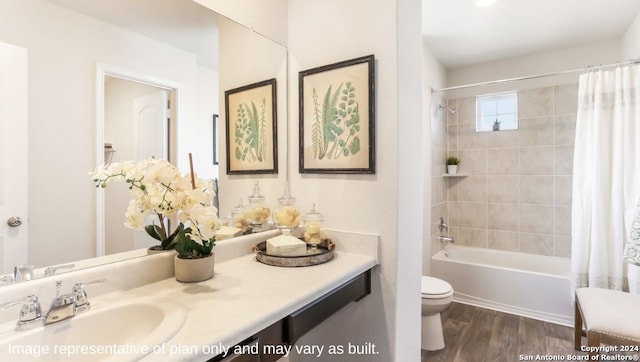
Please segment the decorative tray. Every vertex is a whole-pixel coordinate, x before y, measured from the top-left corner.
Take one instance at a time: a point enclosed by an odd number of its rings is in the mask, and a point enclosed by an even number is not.
[[[252,249],[256,255],[256,259],[260,262],[268,265],[284,267],[303,267],[321,264],[329,261],[333,259],[335,255],[334,254],[335,244],[329,239],[323,239],[320,244],[317,245],[317,250],[313,250],[311,246],[307,246],[307,254],[299,256],[287,256],[268,254],[266,252],[266,241],[260,243],[252,246]]]

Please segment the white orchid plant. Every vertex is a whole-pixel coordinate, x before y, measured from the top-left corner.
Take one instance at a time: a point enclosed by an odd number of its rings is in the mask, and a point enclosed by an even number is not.
[[[153,238],[160,241],[163,250],[175,248],[181,258],[196,258],[210,255],[215,244],[215,234],[220,226],[216,208],[211,204],[215,194],[211,184],[190,174],[182,175],[176,167],[167,161],[153,158],[149,158],[138,162],[128,161],[114,163],[96,168],[90,174],[97,187],[106,188],[111,182],[127,182],[132,197],[125,214],[125,226],[131,229],[144,230]],[[170,233],[166,226],[165,218],[179,221],[177,227]],[[159,222],[145,225],[150,216]]]

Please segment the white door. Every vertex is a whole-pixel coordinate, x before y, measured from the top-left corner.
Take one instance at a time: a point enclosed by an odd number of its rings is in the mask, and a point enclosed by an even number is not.
[[[168,106],[168,92],[164,90],[152,94],[138,97],[134,101],[134,118],[136,153],[136,160],[152,157],[168,160],[168,142],[169,128],[168,119],[169,115]]]
[[[27,84],[28,80],[27,49],[4,43],[0,43],[0,275],[12,272],[14,265],[27,264],[28,246],[28,107]]]
[[[168,160],[169,152],[169,120],[168,97],[168,91],[163,90],[152,94],[138,97],[134,101],[134,127],[136,160],[152,157]],[[152,238],[145,233],[134,232],[134,249],[145,248],[158,244],[158,241]],[[148,224],[159,222],[154,218],[145,223]]]

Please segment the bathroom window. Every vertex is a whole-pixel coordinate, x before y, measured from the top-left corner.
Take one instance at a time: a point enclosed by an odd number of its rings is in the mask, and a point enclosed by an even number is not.
[[[507,93],[501,93],[484,95],[476,97],[476,131],[481,132],[505,130],[514,130],[518,128],[517,105],[517,92],[509,92]]]

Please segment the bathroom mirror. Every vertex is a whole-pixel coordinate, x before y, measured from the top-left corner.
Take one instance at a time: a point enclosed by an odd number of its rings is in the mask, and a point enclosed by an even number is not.
[[[219,66],[217,27],[221,25],[234,29],[233,35],[236,44],[260,42],[268,43],[261,49],[271,49],[271,53],[261,52],[253,67],[258,69],[268,63],[278,63],[270,77],[277,77],[282,89],[286,89],[286,72],[280,71],[286,62],[286,48],[271,40],[192,1],[120,0],[103,1],[73,0],[26,0],[0,3],[0,41],[26,48],[28,55],[28,73],[29,134],[24,142],[28,143],[28,217],[23,226],[29,229],[28,256],[26,261],[15,261],[16,264],[30,263],[37,268],[74,262],[81,267],[118,260],[115,256],[95,259],[98,211],[95,188],[88,174],[104,157],[104,130],[99,128],[97,120],[103,110],[97,108],[99,65],[117,73],[131,73],[160,80],[167,80],[176,86],[177,128],[175,138],[176,163],[181,170],[188,170],[187,153],[194,153],[194,167],[200,177],[211,178],[219,176],[212,154],[213,114],[223,114],[220,99],[225,89],[217,85],[225,69]],[[278,106],[279,118],[286,121],[286,106]],[[235,180],[227,179],[220,191],[223,197],[225,191]],[[114,161],[118,160],[118,149],[126,145],[113,144]],[[204,38],[196,34],[201,27],[208,31]],[[8,273],[14,266],[6,265],[0,274]],[[122,257],[136,257],[138,253],[126,252]],[[243,69],[230,69],[231,74],[240,74]],[[224,134],[222,124],[216,134]],[[231,211],[220,208],[223,216]],[[278,129],[279,137],[287,136]],[[233,64],[233,60],[226,60],[226,64]],[[269,178],[275,182],[280,176]]]

